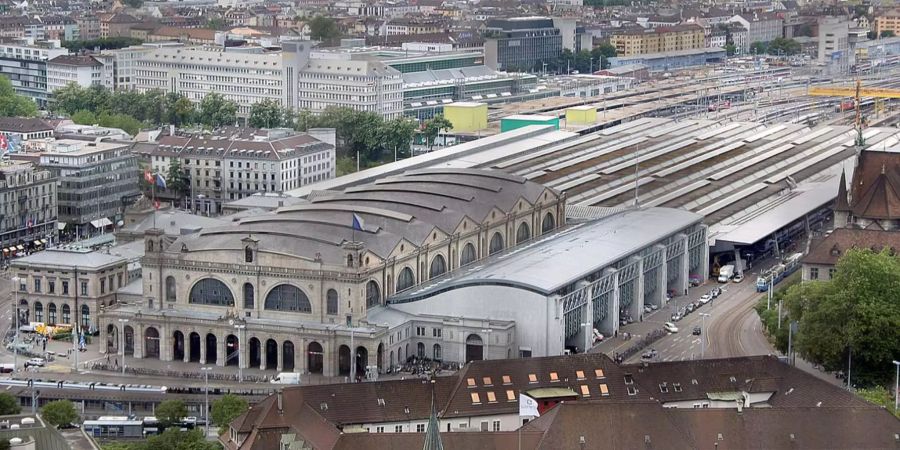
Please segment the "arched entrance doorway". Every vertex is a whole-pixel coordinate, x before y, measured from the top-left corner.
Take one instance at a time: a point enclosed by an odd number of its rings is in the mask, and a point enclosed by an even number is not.
[[[378,372],[381,373],[383,370],[384,344],[380,342],[377,348],[376,363]]]
[[[226,338],[226,356],[225,363],[227,367],[232,365],[237,366],[239,363],[239,342],[238,338],[234,335],[229,334]]]
[[[468,363],[470,361],[483,360],[483,342],[479,335],[472,334],[467,337],[466,342],[466,357],[465,359]]]
[[[356,371],[357,375],[361,376],[365,375],[368,364],[368,351],[366,347],[360,346],[356,348]]]
[[[189,360],[192,362],[200,362],[201,345],[201,341],[200,336],[197,332],[192,332],[189,336]]]
[[[20,320],[19,325],[26,324],[29,322],[30,316],[30,311],[28,303],[24,298],[19,301],[19,309],[18,314],[19,312]]]
[[[214,334],[210,333],[206,335],[205,343],[206,349],[206,364],[217,364],[217,338]]]
[[[158,330],[154,327],[149,327],[145,330],[144,337],[144,358],[160,358],[160,335]]]
[[[118,328],[114,325],[110,324],[107,327],[107,335],[106,350],[108,354],[113,354],[118,353],[119,349],[120,341],[120,337],[118,332]]]
[[[127,325],[123,328],[124,332],[124,337],[125,343],[124,354],[128,356],[134,356],[134,339],[135,339],[133,326]]]
[[[350,348],[345,345],[340,345],[338,354],[339,360],[339,368],[338,375],[343,376],[349,376],[351,368],[350,352]]]
[[[174,360],[179,361],[183,361],[185,353],[185,342],[183,333],[180,331],[175,331],[173,335],[173,356]]]
[[[307,366],[309,373],[323,374],[323,346],[317,342],[311,342],[307,348]]]
[[[293,371],[295,367],[294,356],[294,344],[290,341],[285,341],[282,345],[282,349],[283,365],[282,369],[287,372]]]
[[[260,367],[261,363],[261,344],[259,339],[255,337],[251,337],[248,342],[249,362],[249,367]]]
[[[266,369],[277,369],[278,365],[278,346],[277,342],[273,339],[267,339],[265,348],[266,362]]]

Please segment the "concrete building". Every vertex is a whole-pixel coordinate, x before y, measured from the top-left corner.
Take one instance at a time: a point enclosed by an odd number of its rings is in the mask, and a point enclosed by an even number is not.
[[[892,9],[893,10],[888,10],[878,14],[874,19],[872,24],[872,28],[878,38],[885,32],[892,32],[896,36],[900,36],[900,10]]]
[[[248,118],[252,105],[263,100],[274,100],[287,107],[294,107],[299,104],[298,87],[301,69],[307,65],[310,44],[306,42],[285,42],[282,51],[268,51],[261,47],[234,48],[212,47],[190,47],[161,45],[134,62],[134,88],[141,93],[155,89],[183,94],[194,103],[199,103],[208,93],[216,92],[238,105],[237,117]]]
[[[20,145],[30,140],[48,138],[53,136],[54,130],[53,126],[40,119],[34,118],[26,118],[0,117],[0,133],[7,137],[7,148],[4,150],[10,153],[23,150]]]
[[[735,15],[729,21],[733,23],[740,23],[744,28],[748,30],[748,47],[745,52],[749,52],[749,45],[755,42],[769,42],[779,37],[783,37],[783,20],[777,15],[773,13],[748,13]]]
[[[518,17],[506,19],[492,19],[487,22],[483,33],[485,40],[484,46],[485,52],[485,65],[496,70],[529,72],[541,70],[541,63],[555,60],[563,50],[563,40],[560,30],[554,26],[553,19],[545,17]]]
[[[0,220],[0,246],[4,260],[16,255],[21,255],[29,251],[43,248],[54,240],[57,230],[57,179],[52,177],[49,171],[35,168],[32,164],[25,162],[14,162],[0,165],[0,198],[2,202],[3,216]]]
[[[562,44],[563,48],[571,51],[576,54],[582,50],[592,50],[593,46],[593,39],[592,35],[586,32],[584,26],[579,26],[576,18],[571,18],[553,17],[553,25],[560,30],[560,34],[562,38]]]
[[[44,24],[45,38],[49,40],[70,41],[75,41],[81,39],[78,23],[73,19],[66,15],[48,15],[41,17],[39,15],[39,20]]]
[[[255,193],[280,193],[319,181],[334,178],[336,172],[333,130],[317,135],[321,140],[310,134],[302,134],[287,130],[223,129],[208,135],[182,136],[165,136],[155,144],[144,144],[141,151],[150,159],[151,171],[166,174],[174,159],[178,159],[188,174],[193,199],[192,206],[198,212],[214,215],[221,213],[223,203],[244,198]]]
[[[634,28],[613,33],[609,42],[616,47],[617,56],[629,56],[699,49],[706,48],[705,35],[702,27],[695,24],[687,24],[668,27],[663,27],[647,29],[641,28]]]
[[[159,47],[140,45],[138,46],[130,46],[125,48],[108,50],[103,51],[103,54],[111,56],[113,65],[113,86],[114,90],[130,90],[135,88],[135,72],[136,62]]]
[[[120,219],[125,207],[140,195],[138,183],[139,178],[137,158],[131,151],[130,144],[104,141],[82,141],[67,139],[35,144],[31,150],[39,153],[38,166],[49,171],[52,177],[60,181],[58,188],[58,207],[59,227],[69,234],[80,236],[92,235],[92,229],[100,230],[108,227]]]
[[[103,55],[61,55],[47,61],[47,89],[50,94],[73,82],[82,87],[101,86],[111,90],[114,88],[114,77],[113,62],[111,58]]]
[[[852,22],[836,17],[824,17],[819,19],[818,24],[818,62],[821,64],[829,63],[833,61],[840,63],[840,67],[848,67],[850,63],[849,32]]]
[[[143,248],[143,242],[113,248],[108,251],[93,251],[76,249],[52,248],[13,260],[10,265],[10,274],[19,279],[13,286],[18,292],[18,309],[26,321],[42,322],[50,325],[61,324],[77,325],[87,332],[96,331],[101,308],[117,303],[117,291],[129,283],[129,264],[139,259]]]
[[[48,99],[47,61],[56,57],[68,54],[68,50],[61,47],[58,41],[47,42],[43,41],[36,41],[30,38],[1,38],[0,43],[0,74],[8,78],[11,82],[15,91],[34,100],[41,107],[45,107]]]
[[[299,107],[319,114],[329,107],[348,107],[356,110],[376,113],[387,119],[398,117],[403,114],[403,79],[400,72],[378,61],[335,59],[310,59],[308,65],[298,73],[299,85]]]

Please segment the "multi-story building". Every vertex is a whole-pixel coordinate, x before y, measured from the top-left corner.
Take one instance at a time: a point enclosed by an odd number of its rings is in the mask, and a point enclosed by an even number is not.
[[[41,42],[26,38],[0,38],[0,74],[8,78],[11,82],[15,91],[34,100],[40,108],[46,106],[48,98],[48,60],[68,54],[68,50],[60,47],[59,41]]]
[[[832,61],[836,64],[843,67],[848,67],[850,63],[849,33],[851,22],[837,17],[821,17],[818,22],[818,61],[821,65]]]
[[[892,32],[896,36],[900,36],[900,10],[891,10],[885,11],[877,15],[872,25],[873,30],[878,38],[886,31]]]
[[[91,40],[100,38],[101,33],[100,26],[100,18],[95,14],[88,12],[78,15],[75,19],[79,29],[80,38],[83,40]]]
[[[702,27],[695,24],[686,24],[670,27],[664,27],[647,29],[637,27],[613,33],[609,42],[616,47],[617,56],[629,56],[688,50],[701,49],[706,47],[705,35]]]
[[[130,37],[130,30],[132,26],[142,23],[141,20],[125,13],[113,13],[100,16],[100,38],[117,37]]]
[[[403,111],[403,78],[399,71],[378,61],[339,59],[310,59],[308,66],[299,73],[299,107],[319,114],[329,107],[348,107],[356,110],[376,113],[388,119],[400,116]]]
[[[330,137],[315,133],[324,140],[317,139],[310,134],[303,134],[283,129],[269,130],[235,130],[228,128],[209,135],[183,136],[164,136],[157,145],[147,151],[152,171],[166,174],[174,159],[178,159],[188,176],[195,210],[208,214],[220,214],[223,203],[243,198],[259,192],[266,193],[278,193],[323,180],[334,178],[336,172],[333,130]]]
[[[39,18],[44,25],[46,39],[64,41],[72,41],[81,39],[79,27],[77,21],[66,15],[52,15]]]
[[[14,152],[24,149],[16,147],[19,145],[32,139],[41,139],[53,137],[54,129],[51,125],[41,119],[33,118],[0,117],[0,134],[4,135],[7,139],[7,151]]]
[[[449,30],[449,24],[443,19],[427,19],[408,17],[401,17],[392,19],[384,24],[381,34],[385,36],[402,35],[411,35],[443,32]]]
[[[33,144],[31,150],[39,153],[39,166],[50,171],[51,175],[59,180],[58,195],[58,215],[61,228],[66,228],[67,233],[82,236],[91,234],[92,229],[102,229],[121,219],[124,208],[140,195],[138,182],[140,178],[136,155],[132,153],[130,144],[97,140],[85,141],[62,139],[49,142]]]
[[[274,100],[287,107],[295,108],[299,104],[297,87],[301,76],[300,72],[306,65],[309,58],[310,42],[284,42],[281,51],[270,51],[260,47],[242,47],[238,48],[166,46],[161,45],[134,62],[133,83],[136,91],[143,92],[155,89],[182,94],[195,103],[199,103],[208,93],[215,92],[238,105],[237,117],[248,118],[252,104],[265,100]],[[350,72],[339,76],[353,76]]]
[[[111,56],[113,64],[113,88],[116,90],[129,90],[134,89],[135,83],[135,69],[136,61],[142,58],[159,47],[153,46],[138,45],[120,49],[106,50],[102,52],[105,55]]]
[[[553,61],[561,54],[563,48],[562,37],[559,29],[555,27],[551,18],[543,17],[519,17],[506,19],[493,19],[489,20],[483,33],[485,40],[485,64],[492,69],[510,71],[541,71],[541,63]]]
[[[585,27],[578,24],[576,18],[567,18],[553,17],[553,25],[560,30],[560,34],[562,38],[562,47],[575,53],[585,50],[591,50],[593,47],[593,36],[585,31]]]
[[[756,42],[766,43],[783,36],[784,31],[783,23],[783,19],[776,14],[772,13],[755,13],[751,14],[742,14],[734,15],[729,21],[739,23],[748,30],[748,47],[743,52],[749,52],[749,46]]]
[[[73,82],[82,87],[101,86],[111,90],[114,88],[114,66],[112,58],[104,55],[61,55],[47,61],[47,89],[50,94]]]
[[[0,165],[0,207],[3,213],[0,217],[0,248],[2,248],[2,260],[43,246],[52,241],[57,231],[57,181],[48,170],[37,169],[31,163],[19,161]]]
[[[89,250],[52,248],[11,261],[10,272],[16,281],[13,287],[17,292],[19,313],[24,321],[39,322],[52,325],[61,324],[77,325],[87,332],[93,332],[98,329],[98,317],[102,308],[115,304],[117,300],[117,291],[129,283],[128,268],[130,258],[117,252],[94,252]],[[137,251],[143,247],[138,243]]]

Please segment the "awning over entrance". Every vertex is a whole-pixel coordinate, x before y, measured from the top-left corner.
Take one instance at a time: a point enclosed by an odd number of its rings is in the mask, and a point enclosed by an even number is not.
[[[97,219],[90,222],[95,228],[102,228],[111,225],[112,223],[109,219],[104,217],[104,218]]]
[[[17,244],[16,249],[20,251],[24,251],[25,249],[23,245],[18,245]]]
[[[40,240],[35,240],[34,243],[35,246],[39,246],[43,244]]]
[[[62,230],[65,229],[66,225],[67,225],[66,222],[57,222],[57,226],[58,230]]]

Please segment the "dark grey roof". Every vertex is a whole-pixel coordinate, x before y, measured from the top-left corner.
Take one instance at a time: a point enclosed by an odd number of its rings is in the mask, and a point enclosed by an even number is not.
[[[52,131],[54,128],[41,119],[33,118],[1,117],[0,118],[0,131],[23,133],[28,133],[42,131]]]
[[[364,243],[366,249],[384,258],[404,239],[418,246],[436,228],[451,235],[465,217],[481,224],[495,207],[508,212],[521,197],[533,205],[547,188],[524,178],[490,170],[429,169],[408,172],[403,175],[388,177],[375,183],[350,188],[343,192],[324,192],[312,197],[309,203],[283,207],[272,213],[240,220],[237,224],[205,229],[195,236],[183,236],[172,248],[180,251],[182,242],[190,250],[242,249],[242,239],[250,235],[259,240],[260,250],[314,259],[318,253],[326,263],[340,263],[343,257],[342,243],[354,240]],[[365,223],[365,231],[353,231],[353,214],[359,215]]]

